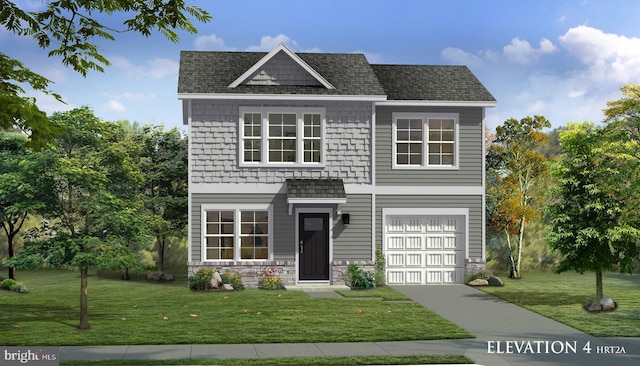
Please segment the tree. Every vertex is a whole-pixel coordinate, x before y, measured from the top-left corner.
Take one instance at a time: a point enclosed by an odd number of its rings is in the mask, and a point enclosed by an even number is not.
[[[624,197],[629,191],[625,181],[619,179],[625,172],[616,165],[616,154],[607,150],[606,129],[598,128],[591,123],[570,123],[567,130],[560,132],[560,142],[564,150],[562,157],[553,167],[552,174],[559,182],[551,192],[553,200],[547,210],[552,226],[546,240],[550,247],[561,252],[564,256],[557,269],[557,273],[572,270],[582,274],[587,271],[596,271],[596,303],[603,297],[602,272],[619,266],[621,271],[630,273],[634,267],[634,258],[638,256],[637,240],[640,236],[638,229],[625,220],[624,212],[625,208]],[[618,182],[612,184],[616,179],[611,177],[617,177]]]
[[[150,223],[151,231],[156,239],[155,245],[158,252],[157,261],[158,272],[164,273],[164,254],[168,237],[182,237],[187,223],[187,194],[188,156],[187,141],[176,128],[165,132],[161,126],[144,126],[141,134],[136,134],[135,138],[141,147],[141,170],[145,180],[142,189],[142,193],[145,197],[145,207],[150,217]]]
[[[51,176],[49,170],[51,159],[49,154],[34,152],[25,147],[26,138],[23,134],[0,131],[0,224],[7,238],[9,260],[13,257],[15,252],[15,238],[22,229],[28,215],[41,213],[46,205],[52,201],[53,197],[50,190],[51,182]],[[9,278],[15,279],[15,268],[9,265],[8,274]]]
[[[542,197],[537,193],[536,187],[545,180],[548,174],[547,161],[538,149],[546,143],[547,135],[540,130],[551,126],[549,121],[541,115],[517,120],[512,118],[505,121],[503,125],[497,127],[495,140],[490,146],[487,156],[487,198],[488,223],[498,232],[504,234],[508,250],[510,278],[521,278],[520,268],[523,248],[525,244],[524,239],[526,223],[539,214],[538,204]]]
[[[184,0],[149,1],[145,0],[117,0],[95,1],[73,0],[50,0],[46,2],[46,9],[37,11],[27,11],[15,1],[0,0],[0,26],[17,35],[28,36],[36,40],[41,48],[49,51],[48,56],[61,57],[63,65],[69,66],[84,76],[92,69],[103,73],[104,67],[110,65],[108,59],[101,54],[97,43],[98,39],[115,40],[114,34],[125,32],[136,32],[148,37],[155,29],[171,41],[175,42],[179,41],[178,30],[196,34],[196,29],[189,17],[201,22],[207,22],[212,19],[211,15],[199,7],[185,4]],[[19,61],[0,52],[0,103],[3,107],[0,113],[0,128],[10,128],[16,125],[30,134],[32,144],[39,146],[62,132],[59,128],[46,119],[45,115],[37,106],[34,99],[18,96],[25,92],[20,85],[27,83],[35,90],[51,94],[61,101],[60,96],[48,90],[51,81],[29,70]],[[100,22],[100,15],[112,15],[118,13],[124,14],[127,18],[123,22],[121,29],[114,29]]]
[[[89,329],[88,316],[88,273],[91,268],[117,269],[121,270],[127,268],[141,269],[134,254],[127,244],[127,238],[138,237],[139,223],[136,207],[131,207],[131,201],[127,199],[127,187],[135,188],[138,170],[134,167],[131,157],[126,151],[114,145],[111,139],[115,125],[100,121],[89,108],[84,107],[52,115],[52,121],[64,126],[67,132],[58,139],[59,146],[53,166],[54,181],[51,187],[56,197],[56,203],[49,208],[48,216],[60,222],[51,229],[46,228],[35,235],[10,262],[17,267],[27,268],[42,265],[58,268],[74,268],[80,270],[80,329]]]

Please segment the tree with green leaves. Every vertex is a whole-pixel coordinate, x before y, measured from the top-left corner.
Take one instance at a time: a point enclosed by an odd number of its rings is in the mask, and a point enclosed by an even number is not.
[[[52,121],[65,127],[66,133],[58,138],[59,147],[53,166],[54,181],[51,187],[57,200],[50,208],[47,216],[56,220],[53,228],[42,231],[31,240],[26,242],[23,248],[9,263],[17,267],[31,268],[42,265],[57,268],[74,268],[80,271],[81,292],[80,301],[80,329],[89,329],[88,316],[88,276],[90,268],[101,268],[110,270],[141,269],[136,256],[132,251],[129,244],[144,237],[138,206],[139,200],[133,199],[138,186],[142,181],[134,160],[126,148],[117,143],[117,125],[100,121],[87,106],[66,112],[52,114]]]
[[[47,0],[44,9],[35,11],[25,10],[26,6],[15,1],[0,0],[0,26],[14,34],[34,38],[42,49],[49,50],[48,56],[61,57],[62,64],[72,68],[84,76],[91,70],[103,72],[105,67],[110,65],[109,60],[99,52],[98,40],[115,40],[117,34],[125,32],[135,32],[148,37],[153,31],[157,31],[173,42],[179,42],[178,31],[185,31],[192,34],[197,32],[191,18],[199,22],[207,22],[212,19],[211,15],[200,7],[185,4],[185,0],[148,1],[144,0],[117,0],[95,1],[73,0]],[[17,126],[30,135],[30,142],[33,146],[40,147],[47,141],[61,133],[60,127],[47,120],[46,116],[37,106],[34,98],[21,96],[24,92],[23,86],[28,85],[35,90],[49,94],[62,101],[61,97],[50,90],[51,81],[31,71],[22,62],[0,52],[0,103],[3,107],[0,111],[0,128],[11,128]],[[115,28],[101,22],[105,15],[123,14],[126,18],[120,27]]]
[[[0,130],[0,224],[7,238],[8,258],[12,258],[15,253],[15,239],[22,229],[28,215],[41,214],[53,201],[54,197],[51,193],[50,187],[52,183],[50,167],[52,160],[51,154],[43,152],[35,152],[25,147],[27,138],[22,134]],[[8,270],[8,277],[15,280],[15,268],[10,266]]]
[[[564,257],[558,266],[557,273],[572,270],[582,274],[588,271],[595,271],[596,279],[596,303],[603,297],[602,273],[618,266],[622,272],[631,272],[634,267],[634,260],[639,254],[637,243],[640,236],[640,232],[634,224],[636,219],[629,221],[625,215],[625,196],[632,192],[623,177],[628,173],[617,164],[619,155],[609,149],[607,130],[586,122],[584,123],[570,123],[567,130],[560,132],[560,141],[564,152],[558,162],[553,165],[552,174],[557,180],[557,186],[551,190],[552,203],[547,207],[547,212],[551,219],[551,228],[546,240],[550,247],[562,253]]]
[[[145,180],[141,191],[144,196],[145,207],[150,223],[150,229],[155,238],[155,244],[157,251],[157,267],[160,274],[164,273],[164,256],[168,238],[184,236],[188,215],[188,190],[187,186],[188,164],[188,148],[187,139],[175,128],[166,132],[162,126],[145,126],[139,134],[133,136],[141,147],[141,157],[140,168]]]
[[[512,118],[505,121],[503,125],[496,127],[495,141],[491,144],[487,156],[487,211],[488,223],[499,233],[504,234],[508,251],[510,278],[521,278],[520,268],[523,249],[525,245],[524,237],[527,222],[538,215],[540,211],[539,204],[542,198],[535,188],[547,178],[548,172],[547,160],[539,151],[539,147],[546,143],[547,135],[541,130],[551,126],[549,121],[542,116],[533,116],[519,120]]]

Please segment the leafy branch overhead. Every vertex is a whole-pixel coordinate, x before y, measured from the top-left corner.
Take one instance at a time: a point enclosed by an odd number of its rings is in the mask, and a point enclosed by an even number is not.
[[[192,34],[198,32],[190,18],[191,17],[200,22],[208,22],[213,18],[208,12],[198,6],[186,5],[184,0],[125,0],[107,0],[103,1],[67,0],[49,1],[44,11],[26,12],[13,2],[8,0],[0,0],[0,24],[13,33],[34,38],[42,49],[51,49],[48,56],[60,56],[64,65],[72,67],[84,76],[90,70],[104,71],[104,66],[109,66],[109,61],[100,53],[95,38],[115,40],[114,34],[135,31],[147,37],[155,30],[162,34],[172,42],[177,42],[179,38],[177,31],[182,30]],[[98,21],[98,14],[111,15],[115,13],[132,14],[130,18],[124,20],[121,29],[113,28]]]

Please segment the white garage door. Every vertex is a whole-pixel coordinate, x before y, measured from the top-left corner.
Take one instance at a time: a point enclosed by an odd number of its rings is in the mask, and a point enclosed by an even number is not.
[[[464,283],[465,216],[417,216],[395,215],[386,217],[384,235],[387,284],[429,284]]]

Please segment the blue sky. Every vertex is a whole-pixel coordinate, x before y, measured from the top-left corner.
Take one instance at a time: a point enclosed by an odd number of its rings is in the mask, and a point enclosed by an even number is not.
[[[50,97],[29,91],[47,114],[89,104],[100,118],[107,120],[126,119],[144,124],[163,124],[168,127],[181,126],[181,105],[177,98],[177,75],[180,50],[201,50],[270,51],[282,42],[295,52],[363,52],[371,63],[407,64],[466,64],[497,99],[497,107],[487,109],[486,123],[493,128],[509,118],[538,114],[547,117],[555,127],[564,125],[569,121],[601,121],[607,101],[621,98],[619,87],[629,82],[640,83],[640,2],[634,0],[574,1],[552,0],[486,1],[439,0],[421,1],[331,0],[315,1],[199,0],[189,2],[207,10],[215,17],[211,22],[197,25],[199,31],[197,35],[181,34],[180,42],[175,44],[156,34],[148,38],[133,33],[117,34],[115,42],[99,41],[101,51],[113,63],[104,74],[92,72],[85,78],[63,66],[58,58],[48,58],[32,39],[16,36],[0,28],[0,50],[24,62],[28,67],[54,81],[53,89],[64,97],[67,105],[58,103]],[[110,16],[101,19],[110,27],[122,29],[122,17]],[[31,9],[43,8],[42,1],[15,0]]]

